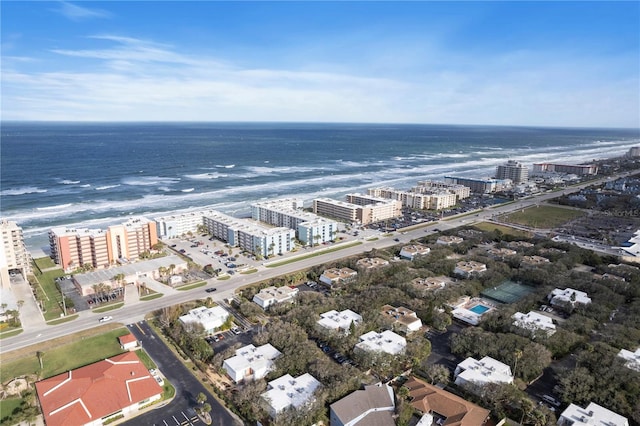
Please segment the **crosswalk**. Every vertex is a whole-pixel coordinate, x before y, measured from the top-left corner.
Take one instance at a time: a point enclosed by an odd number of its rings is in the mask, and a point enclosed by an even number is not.
[[[188,416],[184,411],[181,411],[178,415],[173,415],[168,419],[164,419],[159,423],[154,423],[154,426],[185,426],[194,425],[200,422],[200,420],[194,412]]]

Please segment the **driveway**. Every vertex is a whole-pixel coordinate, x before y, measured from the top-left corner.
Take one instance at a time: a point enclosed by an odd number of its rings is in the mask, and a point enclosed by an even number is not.
[[[175,425],[202,424],[194,414],[193,408],[197,405],[196,398],[200,392],[205,393],[208,403],[212,406],[211,416],[213,420],[213,425],[220,426],[241,426],[242,422],[231,413],[192,375],[190,371],[174,354],[157,335],[145,321],[127,325],[129,329],[138,340],[149,355],[157,365],[160,371],[176,389],[175,398],[168,404],[131,419],[123,424],[132,426],[143,425]]]

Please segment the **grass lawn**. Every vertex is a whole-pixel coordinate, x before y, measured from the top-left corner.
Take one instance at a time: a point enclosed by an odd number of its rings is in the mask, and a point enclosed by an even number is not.
[[[33,260],[38,268],[42,270],[43,269],[58,267],[59,266],[55,264],[51,258],[47,256],[47,257],[38,258]]]
[[[157,366],[152,360],[149,356],[144,349],[139,349],[135,351],[143,365],[144,364],[147,369],[157,368]]]
[[[177,290],[181,291],[185,291],[205,286],[207,284],[205,281],[201,281],[192,284],[186,285],[176,288]]]
[[[140,298],[141,301],[147,301],[156,299],[161,297],[165,294],[161,293],[154,293],[149,295],[141,297]]]
[[[102,313],[121,308],[124,304],[123,302],[120,302],[105,306],[104,306],[100,308],[93,309],[92,312],[97,313]]]
[[[523,230],[517,229],[502,225],[495,224],[488,222],[482,222],[472,225],[476,228],[482,231],[490,232],[496,230],[500,231],[506,235],[512,235],[518,237],[527,238],[531,238],[531,233]]]
[[[218,277],[217,276],[217,280],[227,280],[231,278],[231,276],[229,275],[223,275]]]
[[[250,269],[245,271],[240,272],[240,274],[244,274],[245,275],[254,273],[258,271],[257,269],[253,268],[254,269]]]
[[[56,270],[48,271],[36,276],[40,285],[40,289],[38,291],[38,298],[42,303],[45,309],[44,316],[46,321],[59,318],[61,313],[63,313],[62,308],[60,305],[62,300],[61,295],[55,284],[55,279],[64,275],[64,271],[61,268]]]
[[[77,315],[72,315],[53,320],[47,322],[48,325],[55,325],[71,321],[76,319],[80,316],[76,314]]]
[[[0,401],[0,419],[4,418],[5,416],[9,416],[13,411],[15,409],[21,406],[22,400],[21,398],[8,398]]]
[[[282,266],[291,263],[310,258],[341,250],[362,244],[362,242],[358,241],[357,242],[353,242],[349,244],[341,245],[341,246],[323,250],[307,254],[307,255],[294,258],[287,260],[266,265],[265,266],[269,268]]]
[[[502,216],[502,220],[535,228],[550,229],[557,227],[573,219],[584,216],[584,212],[578,210],[546,205],[541,205],[537,207],[532,207],[513,213]]]
[[[104,328],[92,329],[94,334],[96,330],[102,334],[90,335],[85,332],[59,339],[49,341],[21,350],[3,354],[3,364],[0,373],[0,381],[4,383],[13,378],[23,375],[40,373],[40,366],[37,354],[38,350],[43,353],[43,369],[40,376],[45,378],[116,355],[123,352],[117,338],[130,332],[126,327],[120,327],[104,333]]]

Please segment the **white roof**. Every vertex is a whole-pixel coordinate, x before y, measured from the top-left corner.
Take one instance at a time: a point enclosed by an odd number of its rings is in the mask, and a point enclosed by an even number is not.
[[[202,325],[206,331],[219,327],[224,323],[229,316],[229,313],[223,308],[219,306],[208,308],[203,306],[190,310],[186,315],[180,316],[179,320],[185,323],[197,323]]]
[[[517,312],[511,317],[515,319],[514,324],[519,327],[522,328],[535,331],[536,330],[545,330],[549,332],[555,332],[556,327],[552,319],[546,316],[534,311],[530,311],[529,313],[525,314]]]
[[[323,327],[335,330],[338,329],[349,330],[352,322],[358,323],[362,321],[362,316],[348,309],[347,309],[340,312],[333,310],[320,314],[321,319],[316,322]]]
[[[486,356],[479,361],[471,357],[467,358],[458,365],[458,369],[465,369],[461,372],[456,376],[461,378],[467,382],[471,382],[482,385],[488,383],[513,383],[513,376],[509,366],[490,357]]]
[[[355,347],[359,349],[370,351],[380,351],[391,354],[397,354],[403,352],[406,346],[406,339],[390,330],[386,330],[381,333],[371,331],[361,336],[360,337],[360,341]]]
[[[562,301],[572,303],[579,303],[586,305],[591,303],[591,299],[588,297],[587,293],[577,290],[571,288],[567,288],[563,290],[557,288],[552,291],[551,296],[551,300],[554,302]],[[571,300],[571,299],[574,294],[576,296],[573,302]]]
[[[248,367],[255,371],[270,367],[274,359],[275,359],[282,354],[270,344],[268,343],[256,348],[252,343],[236,350],[236,355],[225,360],[224,363],[235,371],[246,370]]]
[[[308,373],[306,373],[295,378],[288,374],[280,377],[268,383],[269,387],[268,391],[263,393],[262,397],[266,400],[276,413],[281,411],[288,407],[292,406],[297,408],[311,400],[313,396],[314,391],[320,386],[320,382]]]
[[[618,354],[618,356],[626,360],[625,366],[629,368],[640,372],[640,347],[634,352],[625,349],[621,349],[621,350]]]
[[[628,419],[595,403],[591,402],[586,408],[582,408],[574,404],[570,404],[562,413],[559,419],[563,419],[569,422],[575,426],[587,425],[600,426],[628,426],[629,424]]]

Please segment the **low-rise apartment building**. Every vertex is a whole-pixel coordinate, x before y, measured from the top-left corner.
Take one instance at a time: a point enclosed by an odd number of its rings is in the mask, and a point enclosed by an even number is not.
[[[259,305],[262,309],[266,309],[274,304],[288,302],[292,303],[299,291],[296,287],[283,286],[281,287],[269,286],[259,291],[253,298],[253,302]]]
[[[509,384],[513,383],[514,378],[509,366],[488,356],[486,356],[480,360],[469,357],[457,365],[454,373],[455,379],[455,384],[468,389],[474,391],[478,388],[490,383],[505,383]]]
[[[411,245],[407,245],[402,247],[399,253],[399,257],[407,259],[412,260],[416,257],[426,255],[430,253],[430,248],[426,246],[419,244],[413,244]]]
[[[487,268],[485,264],[475,261],[460,261],[457,262],[454,270],[454,274],[464,277],[469,277],[473,275],[481,274],[487,270]]]
[[[316,322],[319,326],[332,331],[340,331],[344,334],[349,334],[352,324],[355,325],[362,323],[362,316],[349,309],[347,309],[340,312],[333,310],[320,314],[321,319]]]
[[[356,263],[356,265],[359,269],[370,270],[376,269],[385,266],[389,265],[389,261],[381,258],[376,257],[374,258],[365,258],[359,259]]]
[[[229,314],[224,308],[217,306],[210,308],[203,306],[189,310],[187,314],[180,316],[179,319],[186,327],[191,327],[202,328],[202,331],[206,334],[212,334],[228,320]]]
[[[341,268],[332,268],[325,270],[319,278],[320,282],[329,286],[345,283],[351,281],[356,278],[358,272],[346,267]]]
[[[560,414],[557,422],[558,426],[591,426],[595,425],[610,426],[629,426],[629,422],[627,418],[603,407],[595,403],[590,402],[586,409],[572,403]]]
[[[463,186],[469,187],[472,193],[487,194],[510,189],[512,186],[512,182],[506,178],[505,180],[490,178],[470,178],[450,176],[445,176],[445,183],[464,185]]]
[[[252,381],[260,379],[266,376],[273,368],[275,359],[282,354],[270,344],[268,343],[257,348],[252,344],[239,348],[235,352],[235,356],[228,358],[223,362],[223,367],[229,376],[236,384],[246,380]]]
[[[261,394],[266,410],[273,419],[284,410],[290,407],[299,408],[314,401],[314,393],[321,384],[318,380],[308,373],[306,373],[295,378],[287,374],[269,382],[267,391]]]
[[[554,172],[559,173],[574,174],[580,176],[596,175],[598,172],[598,168],[597,164],[590,164],[574,165],[551,163],[538,163],[533,165],[533,169],[534,173],[547,172]]]
[[[534,334],[538,332],[542,332],[549,336],[553,335],[556,330],[556,326],[551,318],[534,311],[531,311],[526,314],[520,312],[516,312],[512,317],[514,321],[513,325],[520,328],[527,330]]]
[[[404,353],[407,344],[406,339],[390,330],[386,330],[380,333],[373,331],[371,331],[359,337],[360,342],[356,344],[354,350],[360,350],[374,352],[383,352],[388,354],[395,355]]]
[[[384,305],[381,311],[383,316],[390,319],[393,323],[393,328],[406,334],[409,334],[419,330],[422,328],[422,323],[420,318],[418,318],[415,312],[404,307],[394,307],[390,305]]]
[[[363,390],[357,390],[330,405],[330,426],[365,426],[369,425],[382,426],[395,426],[394,415],[395,405],[394,392],[392,387],[387,384],[380,384],[374,385],[365,385]]]
[[[163,239],[169,239],[178,238],[198,233],[199,229],[204,223],[203,217],[216,214],[216,210],[199,210],[153,218],[156,224],[158,238]]]

